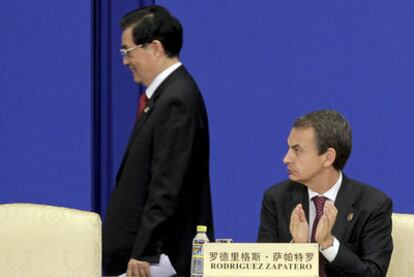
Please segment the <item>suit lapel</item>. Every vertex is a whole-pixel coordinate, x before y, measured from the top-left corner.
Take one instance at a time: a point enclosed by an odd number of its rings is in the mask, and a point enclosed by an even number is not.
[[[155,104],[158,99],[163,93],[165,89],[165,87],[178,77],[185,73],[186,71],[184,67],[185,66],[180,66],[167,77],[159,86],[155,91],[153,95],[149,100],[147,106],[144,110],[140,117],[138,119],[135,126],[130,138],[128,145],[128,150],[133,140],[137,135],[147,119],[150,115],[155,106]]]
[[[153,95],[149,100],[147,106],[137,120],[134,127],[128,142],[126,151],[118,171],[116,179],[116,183],[118,183],[122,172],[125,161],[127,159],[130,148],[135,138],[146,122],[154,108],[157,100],[162,94],[166,86],[178,77],[188,74],[185,68],[181,65],[166,78],[159,86],[155,91]]]
[[[292,211],[299,203],[301,203],[305,213],[307,221],[309,222],[309,205],[308,194],[306,186],[303,185],[298,183],[294,183],[293,189],[291,193],[290,194],[291,196],[290,201],[286,207],[285,214],[286,212],[286,218],[288,218],[288,224],[289,224]]]
[[[355,203],[357,195],[353,188],[352,184],[350,183],[348,178],[343,174],[343,180],[335,202],[335,205],[338,211],[338,213],[335,224],[332,230],[332,234],[340,241],[346,233],[347,229],[352,226],[356,211],[353,204]]]
[[[118,183],[119,182],[122,170],[123,170],[124,164],[127,158],[131,147],[135,137],[136,137],[142,127],[149,116],[153,108],[154,104],[152,99],[150,99],[146,107],[142,113],[140,115],[136,121],[131,135],[128,142],[127,147],[120,166],[117,173],[116,179],[116,183]]]
[[[142,127],[152,111],[153,110],[154,102],[152,99],[150,99],[146,107],[139,117],[136,122],[132,133],[129,140],[127,149],[129,149],[134,138],[135,138],[139,131]]]

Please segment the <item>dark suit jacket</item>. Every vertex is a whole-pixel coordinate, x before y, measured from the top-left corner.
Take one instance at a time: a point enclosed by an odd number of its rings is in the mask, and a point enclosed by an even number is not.
[[[118,275],[125,272],[130,258],[158,263],[161,252],[167,254],[178,275],[189,275],[190,267],[192,240],[196,233],[196,224],[207,225],[210,239],[213,239],[213,230],[209,175],[209,139],[207,115],[202,97],[196,84],[182,65],[165,79],[148,102],[148,109],[143,112],[137,121],[130,138],[129,143],[116,179],[116,186],[112,194],[103,226],[103,261],[104,271],[109,275]]]
[[[391,227],[392,202],[385,194],[374,188],[350,179],[343,175],[343,181],[337,196],[335,203],[338,213],[332,233],[340,243],[339,251],[333,262],[329,263],[327,271],[328,276],[360,276],[364,277],[377,276],[385,276],[387,271],[393,247],[391,235]],[[292,238],[289,230],[289,226],[291,213],[297,204],[302,203],[308,222],[309,210],[307,186],[288,180],[271,187],[265,192],[262,204],[261,219],[258,236],[258,242],[290,242]]]

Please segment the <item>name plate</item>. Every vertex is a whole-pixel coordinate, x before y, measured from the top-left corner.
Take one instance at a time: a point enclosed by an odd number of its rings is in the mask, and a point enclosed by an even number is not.
[[[319,251],[318,244],[314,243],[301,244],[291,243],[206,243],[204,246],[204,276],[209,277],[294,277],[318,277],[319,273]]]

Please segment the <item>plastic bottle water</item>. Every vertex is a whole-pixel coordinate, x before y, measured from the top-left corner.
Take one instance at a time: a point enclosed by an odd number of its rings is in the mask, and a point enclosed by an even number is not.
[[[191,277],[202,277],[203,275],[203,267],[204,253],[203,244],[207,242],[209,242],[209,240],[206,234],[207,228],[206,226],[202,225],[198,225],[197,228],[197,233],[193,240],[192,245],[192,250],[191,271]]]

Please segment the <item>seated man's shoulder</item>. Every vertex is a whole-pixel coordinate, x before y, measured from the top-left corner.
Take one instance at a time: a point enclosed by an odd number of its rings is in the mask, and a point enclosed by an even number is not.
[[[351,179],[349,179],[349,181],[347,185],[351,186],[358,196],[358,198],[362,201],[369,201],[374,204],[375,202],[378,206],[379,205],[383,204],[384,202],[391,203],[391,200],[389,196],[379,189],[375,187],[368,184],[363,183],[359,181]]]

